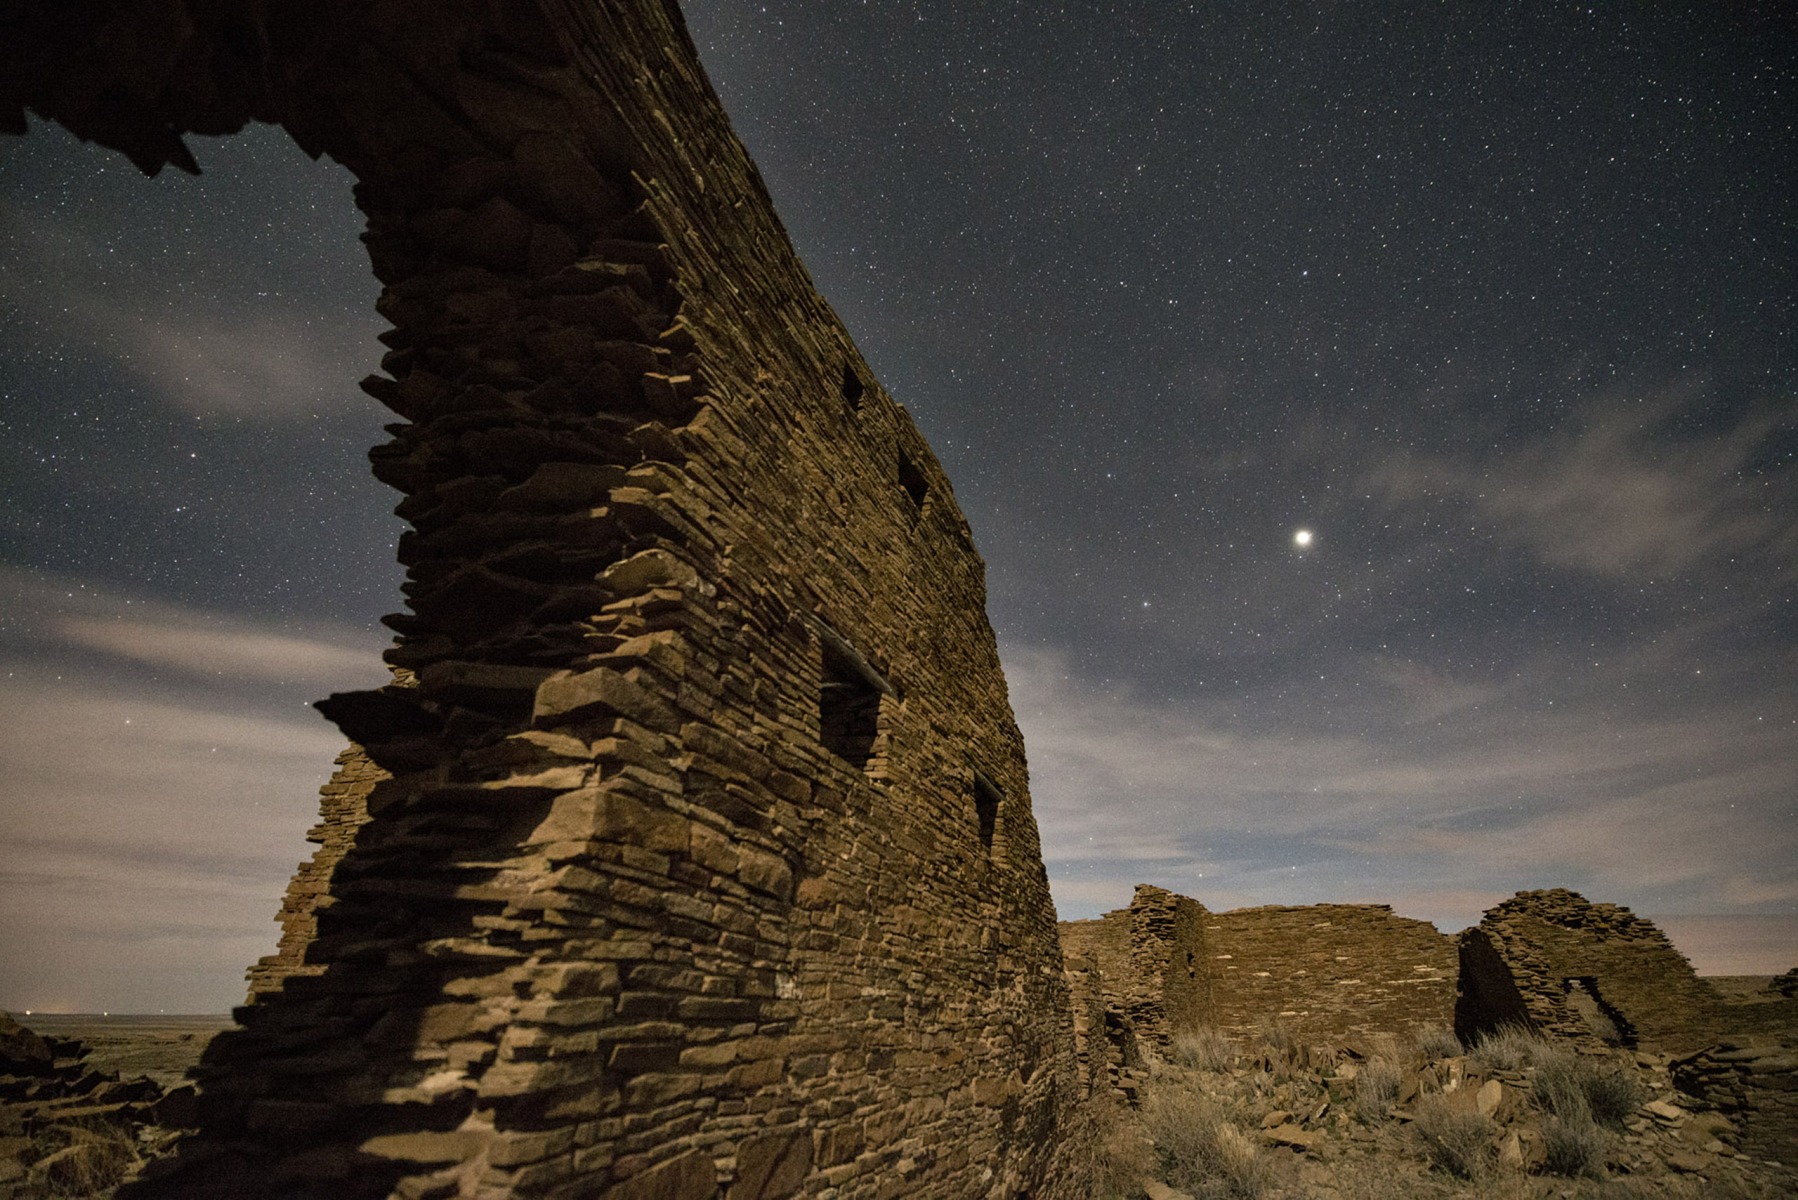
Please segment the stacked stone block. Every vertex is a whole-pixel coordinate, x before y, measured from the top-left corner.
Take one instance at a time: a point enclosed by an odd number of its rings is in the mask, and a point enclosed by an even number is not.
[[[1150,885],[1137,885],[1131,906],[1091,920],[1061,923],[1059,931],[1074,1003],[1074,1030],[1082,1080],[1089,1090],[1110,1091],[1131,1099],[1136,1092],[1135,1070],[1143,1065],[1145,1049],[1166,1049],[1175,1034],[1210,1022],[1209,979],[1194,965],[1203,960],[1203,908],[1196,901]]]
[[[1213,914],[1206,928],[1218,1026],[1244,1035],[1277,1023],[1307,1045],[1362,1042],[1381,1034],[1407,1037],[1429,1028],[1446,1028],[1452,1021],[1456,965],[1454,941],[1429,922],[1396,916],[1387,904],[1320,904],[1304,906],[1262,906]]]
[[[1521,892],[1486,913],[1478,926],[1460,935],[1461,970],[1455,1027],[1465,1041],[1508,1023],[1595,1047],[1616,1043],[1677,1053],[1695,1050],[1716,1035],[1718,1014],[1715,998],[1677,949],[1653,923],[1620,906],[1593,903],[1567,888]]]
[[[1164,1048],[1178,1031],[1211,1025],[1240,1036],[1251,1036],[1277,1024],[1304,1043],[1341,1044],[1380,1034],[1404,1035],[1449,1023],[1452,1015],[1455,962],[1453,941],[1425,922],[1398,917],[1385,905],[1269,906],[1211,913],[1195,900],[1142,884],[1129,907],[1093,920],[1061,924],[1065,952],[1090,961],[1096,969],[1086,981],[1148,1041]]]
[[[367,820],[367,803],[377,784],[391,778],[391,774],[374,764],[359,746],[351,745],[338,756],[334,773],[320,791],[320,821],[307,832],[306,839],[319,847],[310,860],[300,864],[289,884],[276,920],[282,929],[276,952],[259,960],[248,970],[249,1003],[280,988],[289,976],[320,974],[322,967],[307,963],[305,955],[317,932],[317,911],[329,901],[333,873],[338,863],[348,853],[358,831]]]
[[[1737,1123],[1740,1131],[1739,1149],[1755,1157],[1798,1167],[1798,1039],[1788,1030],[1784,1036],[1753,1039],[1727,1038],[1693,1055],[1672,1062],[1672,1080],[1680,1090],[1707,1103]]]
[[[407,602],[388,661],[417,683],[337,696],[320,705],[367,757],[344,759],[317,855],[288,899],[288,944],[253,982],[258,997],[201,1064],[203,1129],[138,1197],[595,1196],[607,1199],[1057,1195],[1050,1161],[1075,1084],[1070,1013],[1018,736],[985,615],[982,568],[947,481],[907,415],[878,385],[800,266],[671,6],[655,0],[517,3],[280,0],[254,9],[177,0],[167,5],[30,5],[0,43],[0,123],[22,129],[21,102],[154,168],[189,164],[180,134],[272,118],[355,173],[391,351],[363,388],[398,415],[374,471],[400,492]]]

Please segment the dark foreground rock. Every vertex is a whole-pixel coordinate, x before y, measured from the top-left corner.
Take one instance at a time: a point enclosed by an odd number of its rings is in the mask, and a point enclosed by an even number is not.
[[[0,1200],[48,1200],[53,1197],[102,1197],[167,1153],[197,1118],[197,1097],[192,1084],[168,1088],[146,1077],[126,1078],[90,1065],[88,1049],[77,1039],[40,1035],[0,1012]]]

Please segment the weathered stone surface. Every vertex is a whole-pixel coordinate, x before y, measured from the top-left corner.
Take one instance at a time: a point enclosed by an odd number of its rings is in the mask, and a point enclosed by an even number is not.
[[[1756,1157],[1776,1161],[1798,1169],[1798,1037],[1789,1032],[1785,1037],[1742,1041],[1726,1039],[1695,1054],[1674,1061],[1670,1068],[1673,1081],[1681,1091],[1717,1111],[1700,1115],[1711,1119],[1700,1127],[1699,1135],[1706,1142],[1719,1133],[1738,1132],[1737,1147]]]
[[[1105,1028],[1113,1067],[1131,1065],[1125,1043],[1136,1037],[1164,1049],[1174,1033],[1209,1025],[1242,1036],[1276,1023],[1298,1042],[1340,1043],[1378,1034],[1403,1034],[1448,1024],[1451,1018],[1455,972],[1454,942],[1426,922],[1397,917],[1384,905],[1270,906],[1212,913],[1195,900],[1142,884],[1129,907],[1095,920],[1061,923],[1060,931],[1076,999],[1076,1027],[1083,1062],[1094,1052],[1091,1030]],[[1082,1017],[1082,1005],[1099,1014]]]
[[[0,1011],[0,1070],[10,1075],[47,1075],[52,1073],[55,1056],[48,1042],[20,1024],[8,1014]]]
[[[657,0],[553,0],[513,5],[340,0],[63,4],[26,0],[0,37],[0,126],[21,130],[23,106],[128,155],[144,169],[192,165],[181,138],[271,120],[354,173],[390,351],[363,389],[399,415],[372,468],[401,494],[406,611],[393,615],[395,684],[323,704],[354,742],[324,794],[317,852],[288,889],[279,952],[254,967],[242,1029],[214,1041],[200,1070],[200,1132],[138,1197],[471,1195],[689,1197],[728,1188],[875,1198],[899,1181],[922,1194],[1058,1195],[1050,1170],[1062,1113],[1076,1096],[1072,1026],[1018,735],[985,614],[982,568],[940,468],[906,413],[879,386],[797,260],[701,69],[674,5]]]
[[[1468,1043],[1481,1032],[1512,1023],[1590,1046],[1640,1046],[1676,1052],[1693,1050],[1716,1035],[1720,1016],[1715,996],[1699,981],[1690,964],[1655,925],[1620,906],[1593,903],[1566,889],[1521,892],[1486,913],[1478,926],[1460,935],[1461,966],[1455,1012],[1456,1032]]]
[[[140,1171],[196,1121],[193,1088],[184,1086],[168,1092],[149,1077],[122,1079],[115,1073],[90,1065],[88,1047],[73,1038],[40,1036],[0,1011],[0,1198],[87,1195],[98,1189],[109,1189]]]

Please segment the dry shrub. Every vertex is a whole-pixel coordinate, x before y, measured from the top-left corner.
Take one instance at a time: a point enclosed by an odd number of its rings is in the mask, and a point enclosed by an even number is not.
[[[1620,1130],[1642,1101],[1643,1090],[1637,1076],[1613,1063],[1600,1064],[1552,1046],[1538,1054],[1534,1083],[1534,1094],[1541,1107],[1549,1113],[1576,1122],[1582,1118]]]
[[[1218,1028],[1207,1026],[1174,1034],[1170,1046],[1170,1056],[1177,1065],[1206,1072],[1221,1073],[1229,1071],[1235,1062],[1236,1051],[1232,1042]]]
[[[1419,1055],[1428,1061],[1459,1056],[1463,1053],[1463,1047],[1452,1029],[1441,1025],[1431,1025],[1418,1030],[1414,1038],[1414,1044]]]
[[[1220,1106],[1203,1096],[1175,1087],[1159,1087],[1148,1090],[1142,1108],[1143,1125],[1154,1146],[1164,1182],[1193,1194],[1196,1200],[1255,1200],[1275,1184],[1275,1166],[1248,1135],[1229,1122]]]
[[[1533,1095],[1538,1104],[1545,1112],[1564,1117],[1592,1116],[1581,1083],[1582,1061],[1562,1048],[1544,1045],[1535,1054],[1535,1070],[1533,1078]]]
[[[1355,1078],[1355,1102],[1357,1111],[1366,1119],[1372,1121],[1384,1120],[1397,1100],[1403,1073],[1397,1062],[1387,1058],[1375,1057],[1361,1064]]]
[[[1552,1049],[1546,1041],[1533,1031],[1520,1025],[1507,1024],[1494,1031],[1486,1031],[1479,1035],[1472,1050],[1473,1056],[1495,1069],[1514,1071],[1520,1071],[1534,1064],[1541,1054]]]
[[[1059,1171],[1071,1177],[1086,1180],[1092,1200],[1128,1200],[1141,1194],[1141,1183],[1155,1168],[1155,1154],[1135,1117],[1120,1102],[1107,1098],[1092,1100],[1083,1107],[1081,1118],[1072,1125],[1070,1144],[1059,1157]]]
[[[1296,1057],[1299,1047],[1297,1035],[1289,1024],[1281,1018],[1264,1018],[1259,1024],[1260,1039],[1271,1055],[1281,1058],[1290,1059]]]
[[[1597,1176],[1601,1174],[1609,1139],[1593,1120],[1582,1101],[1579,1111],[1573,1115],[1550,1114],[1543,1123],[1544,1169],[1552,1174],[1575,1178],[1586,1175]]]
[[[1434,1166],[1466,1179],[1483,1179],[1491,1169],[1495,1156],[1493,1123],[1476,1110],[1452,1105],[1441,1093],[1432,1093],[1419,1098],[1412,1127],[1423,1146],[1425,1155]]]
[[[1582,1087],[1593,1117],[1601,1125],[1620,1130],[1643,1101],[1645,1092],[1640,1080],[1633,1071],[1613,1065],[1603,1066],[1589,1065],[1582,1080]]]
[[[108,1194],[122,1182],[137,1163],[136,1146],[128,1129],[107,1121],[61,1123],[48,1127],[38,1138],[39,1157],[32,1173],[47,1189],[46,1195],[54,1197],[90,1198]]]

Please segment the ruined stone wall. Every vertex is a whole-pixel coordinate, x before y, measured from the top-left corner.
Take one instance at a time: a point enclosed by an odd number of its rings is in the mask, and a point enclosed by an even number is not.
[[[1061,1114],[1076,1092],[1069,1008],[1019,739],[985,616],[982,568],[946,479],[907,415],[883,392],[806,276],[701,72],[676,10],[656,0],[514,3],[280,0],[252,9],[192,0],[161,5],[30,5],[0,33],[0,125],[22,131],[21,102],[154,168],[189,163],[179,135],[274,119],[354,172],[392,351],[363,387],[401,417],[374,468],[400,492],[407,603],[389,659],[418,685],[337,696],[321,706],[390,778],[368,777],[365,823],[333,866],[329,843],[310,869],[332,882],[304,962],[212,1045],[202,1067],[204,1128],[138,1197],[595,1196],[607,1199],[1058,1195],[1048,1173]]]
[[[1798,1166],[1798,1038],[1788,1029],[1784,1035],[1749,1039],[1727,1039],[1671,1064],[1672,1079],[1680,1090],[1710,1104],[1739,1125],[1738,1150],[1757,1158]]]
[[[1178,1030],[1212,1024],[1236,1034],[1251,1035],[1276,1021],[1307,1042],[1336,1043],[1376,1033],[1402,1034],[1451,1022],[1454,993],[1454,943],[1429,923],[1398,917],[1385,905],[1270,906],[1213,913],[1194,900],[1146,885],[1138,887],[1131,906],[1092,920],[1060,925],[1066,953],[1092,958],[1107,1002],[1130,1015],[1139,1034],[1162,1046]]]
[[[1717,1003],[1688,962],[1654,924],[1617,905],[1593,903],[1567,889],[1524,891],[1486,912],[1479,926],[1462,934],[1462,960],[1478,968],[1463,971],[1455,1023],[1464,1040],[1504,1023],[1524,1023],[1551,1035],[1598,1046],[1610,1042],[1679,1052],[1695,1049],[1715,1035]]]
[[[1151,885],[1137,885],[1130,906],[1095,919],[1060,923],[1059,930],[1064,953],[1071,959],[1089,960],[1096,966],[1098,983],[1109,1005],[1127,1017],[1136,1036],[1152,1046],[1165,1046],[1174,1032],[1210,1023],[1212,1004],[1208,980],[1200,964],[1205,960],[1205,909],[1196,901]]]
[[[374,764],[360,746],[351,745],[338,756],[334,773],[320,791],[320,821],[307,832],[306,839],[319,847],[312,857],[299,865],[287,888],[276,920],[282,930],[275,953],[260,959],[247,971],[250,1004],[280,988],[291,975],[319,975],[324,968],[305,962],[306,951],[316,936],[318,909],[328,903],[333,873],[353,844],[357,831],[367,822],[367,802],[377,785],[391,778],[391,774]]]
[[[1396,916],[1388,905],[1323,904],[1245,908],[1213,914],[1207,928],[1218,1026],[1245,1034],[1277,1021],[1304,1043],[1335,1044],[1379,1034],[1407,1035],[1434,1026],[1447,1028],[1452,1019],[1456,967],[1454,941],[1427,922]]]
[[[1122,1094],[1130,1072],[1144,1064],[1133,1021],[1107,997],[1096,961],[1090,957],[1072,956],[1065,960],[1064,973],[1070,994],[1079,1091],[1084,1095]]]
[[[1095,919],[1060,923],[1059,930],[1073,1002],[1076,1049],[1081,1078],[1088,1091],[1109,1091],[1133,1101],[1147,1052],[1166,1049],[1175,1033],[1210,1022],[1209,980],[1202,970],[1204,908],[1195,901],[1149,885],[1137,886],[1130,906]]]

